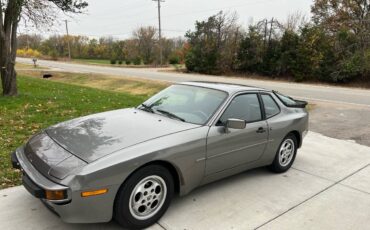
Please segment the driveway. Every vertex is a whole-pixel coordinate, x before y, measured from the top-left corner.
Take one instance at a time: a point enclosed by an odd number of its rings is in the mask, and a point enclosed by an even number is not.
[[[181,198],[176,197],[166,215],[151,229],[255,229],[368,229],[370,225],[370,148],[350,141],[333,139],[311,131],[304,141],[303,148],[299,150],[296,161],[291,170],[284,174],[272,174],[264,168],[250,171],[204,186]],[[119,229],[116,223],[98,224],[65,224],[47,210],[39,200],[35,199],[21,187],[0,190],[0,229],[35,229],[39,230],[54,229]]]

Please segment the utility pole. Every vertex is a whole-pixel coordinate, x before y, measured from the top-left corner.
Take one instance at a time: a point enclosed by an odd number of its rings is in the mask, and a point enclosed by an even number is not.
[[[69,33],[68,26],[68,22],[69,21],[65,20],[66,30],[67,36],[68,50],[68,57],[70,61],[71,59],[71,53],[70,44]]]
[[[267,27],[268,21],[269,20],[265,19],[264,32],[264,52],[266,50],[266,46],[267,34]]]
[[[159,29],[159,41],[160,57],[160,64],[161,66],[163,61],[162,46],[162,37],[161,20],[161,2],[164,2],[164,0],[152,0],[155,1],[158,3],[158,13]]]
[[[274,18],[272,18],[270,22],[270,26],[269,37],[269,41],[268,39],[269,43],[268,43],[270,47],[272,34],[273,28]]]

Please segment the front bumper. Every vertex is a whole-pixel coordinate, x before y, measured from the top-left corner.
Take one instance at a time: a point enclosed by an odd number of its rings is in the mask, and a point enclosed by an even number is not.
[[[12,153],[11,158],[12,163],[13,167],[21,170],[23,175],[22,176],[22,184],[34,197],[42,199],[46,199],[46,191],[66,191],[67,196],[66,199],[61,200],[49,201],[53,203],[63,204],[67,203],[71,201],[71,193],[70,189],[66,186],[61,185],[54,182],[45,177],[35,169],[33,165],[29,162],[24,153],[23,148],[18,148],[16,152]]]
[[[37,198],[45,198],[45,190],[44,190],[36,184],[25,174],[23,174],[22,177],[22,183],[27,190],[34,196]],[[23,171],[23,169],[21,167],[15,152],[11,154],[11,160],[13,168],[18,169]]]
[[[22,182],[24,187],[35,197],[40,199],[48,208],[59,216],[64,221],[70,223],[92,223],[109,222],[112,218],[115,195],[119,188],[119,185],[115,186],[107,186],[110,193],[100,196],[85,198],[81,198],[81,189],[75,188],[75,191],[67,186],[59,184],[43,176],[31,163],[25,156],[23,146],[11,154],[12,167],[22,171]],[[45,191],[52,191],[55,190],[67,190],[67,199],[55,201],[47,200],[45,195]]]

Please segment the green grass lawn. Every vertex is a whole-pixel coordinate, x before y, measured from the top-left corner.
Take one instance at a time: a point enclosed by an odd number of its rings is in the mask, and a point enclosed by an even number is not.
[[[10,153],[29,139],[34,134],[42,129],[54,124],[77,117],[99,112],[135,106],[144,101],[149,96],[139,95],[134,95],[123,92],[114,92],[58,82],[30,77],[20,76],[18,79],[18,85],[20,93],[18,97],[4,97],[0,96],[0,189],[20,184],[20,173],[16,170],[12,170],[10,159]]]

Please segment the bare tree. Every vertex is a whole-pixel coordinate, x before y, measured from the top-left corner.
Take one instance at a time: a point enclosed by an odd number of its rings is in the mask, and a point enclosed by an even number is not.
[[[282,35],[284,30],[284,26],[277,20],[273,18],[270,19],[272,20],[264,19],[258,22],[255,26],[256,32],[260,34],[263,38],[263,49],[266,50],[268,49],[270,45],[272,40],[277,39],[279,39]]]
[[[22,35],[18,35],[17,40],[18,48],[27,49],[31,48],[32,49],[38,49],[41,45],[43,38],[41,35],[33,34],[20,34]]]
[[[15,66],[17,43],[17,33],[18,25],[21,19],[30,21],[37,26],[45,25],[50,25],[55,18],[55,15],[58,10],[68,13],[79,13],[84,8],[88,6],[87,2],[80,0],[0,0],[0,60],[1,76],[3,95],[10,96],[18,95]]]
[[[234,12],[230,14],[225,14],[223,19],[224,21],[224,27],[221,31],[224,43],[222,48],[221,51],[221,64],[225,66],[221,67],[226,70],[227,68],[226,66],[230,66],[232,70],[235,68],[235,63],[240,44],[241,41],[244,33],[245,33],[242,28],[238,23],[238,16],[236,12]],[[220,22],[222,21],[221,19]]]
[[[147,27],[141,27],[134,31],[133,34],[134,38],[138,41],[138,45],[140,56],[142,57],[145,64],[149,64],[153,62],[155,50],[157,45],[156,40],[157,34],[157,30],[155,27],[149,26]]]
[[[305,15],[301,12],[300,11],[296,11],[296,12],[289,14],[285,23],[282,25],[284,30],[286,31],[290,31],[295,32],[299,29],[301,25],[303,25],[307,24],[308,20]]]

